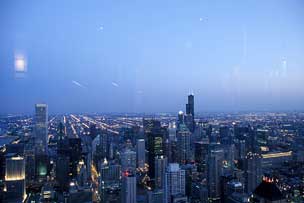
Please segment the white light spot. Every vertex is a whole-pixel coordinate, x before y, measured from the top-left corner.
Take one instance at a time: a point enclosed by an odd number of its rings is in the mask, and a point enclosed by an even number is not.
[[[24,54],[20,53],[16,53],[14,59],[14,65],[15,77],[18,78],[24,78],[25,76],[26,71],[27,73],[27,63],[26,56]]]
[[[25,72],[26,70],[26,60],[24,56],[22,55],[16,55],[15,58],[15,71],[20,72]]]
[[[71,82],[77,86],[81,87],[82,88],[87,88],[85,86],[78,82],[74,80],[71,80],[73,81]]]
[[[119,86],[117,83],[113,82],[111,84],[116,87],[120,87]]]

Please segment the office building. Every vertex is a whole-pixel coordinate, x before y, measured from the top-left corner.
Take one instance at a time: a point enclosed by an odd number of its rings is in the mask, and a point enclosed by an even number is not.
[[[185,196],[186,192],[185,174],[185,170],[182,170],[179,165],[178,163],[170,163],[167,168],[165,176],[165,196],[164,194],[165,202],[168,203],[172,203],[173,201],[174,196],[178,195]]]
[[[24,199],[26,194],[25,191],[25,162],[24,157],[21,156],[15,153],[8,153],[5,158],[6,158],[5,165],[5,183],[6,187],[5,198],[5,202],[12,202],[21,203]]]
[[[186,126],[187,125],[181,124],[177,132],[177,136],[178,152],[179,163],[182,164],[186,164],[184,163],[190,162],[191,158],[191,150],[190,146],[191,138],[191,133]]]
[[[259,154],[249,152],[246,157],[245,164],[245,188],[247,193],[249,194],[253,192],[257,186],[261,183],[262,179],[261,162],[262,156]]]
[[[154,163],[155,165],[155,157],[158,156],[164,155],[164,137],[163,130],[161,127],[160,121],[151,119],[147,120],[148,119],[144,119],[143,122],[145,136],[146,136],[148,141],[147,145],[148,155],[149,175],[149,177],[153,179],[155,174],[154,170],[155,168]]]
[[[146,157],[145,150],[145,140],[143,139],[137,139],[136,149],[137,153],[136,152],[137,156],[137,167],[142,169],[146,166],[145,165],[146,160],[145,162]]]
[[[188,103],[186,105],[186,109],[185,122],[188,128],[191,132],[194,132],[195,127],[194,114],[194,96],[195,95],[191,94],[189,95],[188,96]]]
[[[126,171],[124,171],[122,177],[122,188],[121,192],[122,198],[122,203],[134,203],[138,202],[136,200],[137,193],[136,192],[136,176],[130,172]]]
[[[43,154],[47,153],[48,141],[48,108],[46,104],[36,104],[35,109],[35,142],[36,152],[39,154]]]
[[[212,147],[211,145],[208,153],[207,164],[207,181],[208,187],[209,199],[213,202],[220,202],[221,192],[221,177],[223,174],[223,169],[224,151],[220,146],[214,145]]]
[[[136,170],[136,152],[128,148],[124,149],[121,153],[121,163],[122,171],[128,171],[135,172]]]
[[[163,189],[164,188],[165,176],[166,169],[168,162],[167,157],[163,156],[158,156],[156,157],[155,158],[155,187],[159,189]]]

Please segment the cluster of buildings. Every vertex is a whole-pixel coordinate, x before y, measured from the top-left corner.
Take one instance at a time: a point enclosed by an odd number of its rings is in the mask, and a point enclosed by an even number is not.
[[[146,116],[136,115],[129,116],[123,115],[48,115],[48,106],[44,104],[36,104],[34,117],[26,116],[0,118],[0,195],[0,202],[69,202],[78,203],[93,202],[112,203],[116,202],[129,203],[211,203],[241,203],[256,202],[263,203],[304,202],[304,115],[300,113],[217,114],[205,116],[195,115],[194,107],[194,95],[189,94],[185,113],[181,111],[176,115],[166,114]]]

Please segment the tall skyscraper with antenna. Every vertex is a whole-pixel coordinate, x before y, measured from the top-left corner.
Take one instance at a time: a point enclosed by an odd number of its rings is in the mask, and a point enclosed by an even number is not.
[[[194,116],[194,94],[189,94],[188,97],[188,103],[186,105],[186,109],[185,122],[188,128],[191,132],[194,132],[195,127]]]

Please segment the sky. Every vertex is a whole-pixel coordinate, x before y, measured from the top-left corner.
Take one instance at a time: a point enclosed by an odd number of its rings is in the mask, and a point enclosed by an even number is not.
[[[177,112],[184,109],[188,93],[195,93],[195,112],[230,111],[281,111],[304,110],[304,2],[300,0],[246,0],[224,1],[213,0],[207,1],[199,0],[53,0],[0,0],[0,114],[13,113],[33,113],[35,103],[48,103],[50,113],[133,112]]]

